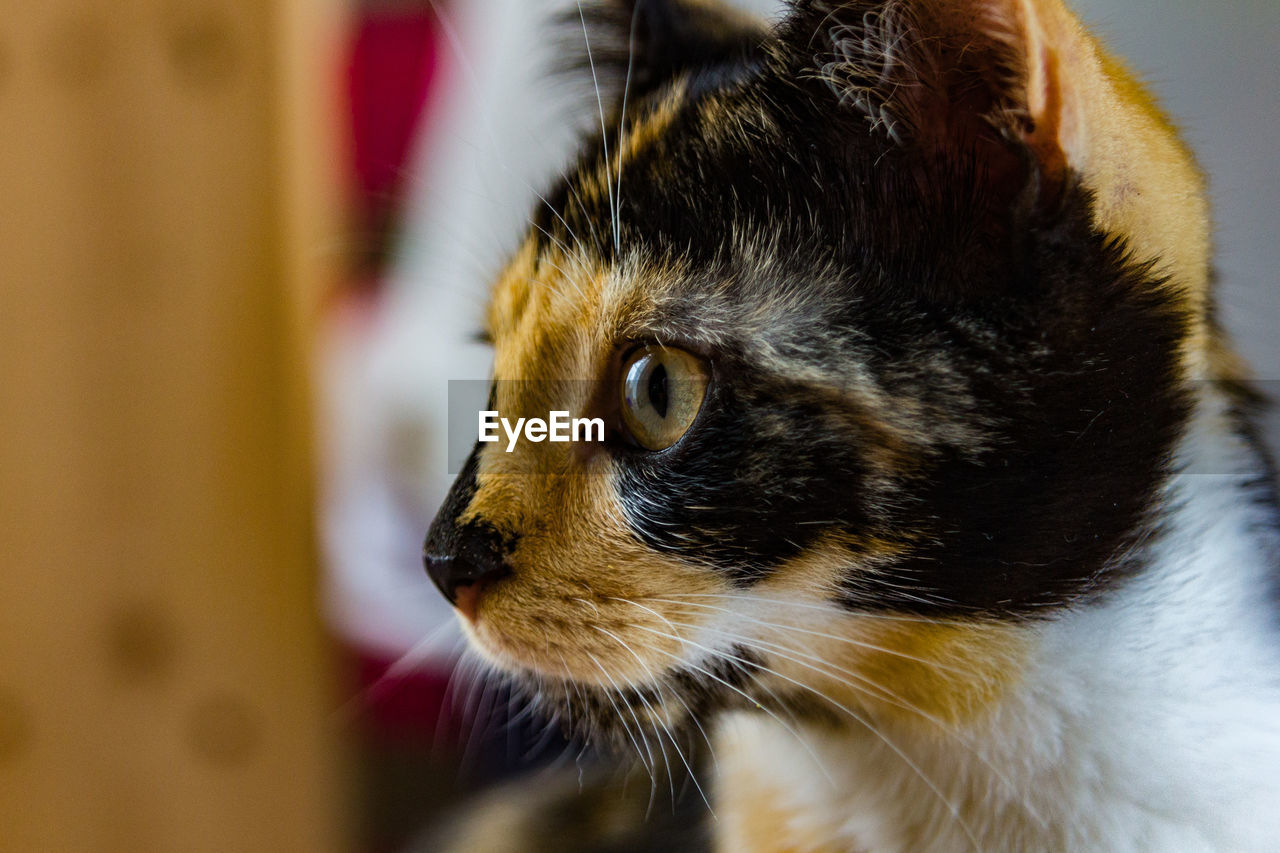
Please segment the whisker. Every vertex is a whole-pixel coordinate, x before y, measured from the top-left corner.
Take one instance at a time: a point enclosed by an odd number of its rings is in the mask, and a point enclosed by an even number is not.
[[[759,596],[754,593],[746,594],[718,593],[687,593],[671,592],[664,595],[680,598],[709,598],[772,606],[784,606],[822,612],[829,614],[835,613],[830,605]],[[898,614],[888,614],[851,610],[846,613],[861,618],[885,621],[934,625],[949,625],[954,624],[946,619],[922,616],[909,616]]]
[[[480,679],[477,683],[481,685],[480,698],[474,715],[468,714],[468,719],[472,721],[459,762],[459,767],[464,776],[475,769],[480,747],[492,731],[490,725],[496,705],[500,685],[493,679]]]
[[[709,654],[768,672],[805,690],[812,693],[846,714],[876,736],[908,766],[948,809],[968,838],[975,850],[981,849],[974,834],[962,817],[959,809],[923,771],[911,757],[870,721],[822,692],[812,687],[753,661],[748,661],[732,654],[711,649],[688,640],[683,640]],[[653,629],[646,629],[678,641],[683,638],[666,635]]]
[[[647,754],[648,758],[647,768],[649,768],[653,787],[656,791],[656,778],[655,773],[657,766],[655,757],[644,733],[643,727],[635,713],[628,705],[627,707],[637,727],[636,732],[644,746],[644,750],[641,754],[641,759]],[[584,652],[610,684],[615,692],[622,698],[622,692],[617,683],[594,655],[589,652]],[[613,694],[606,688],[605,693],[623,725],[627,726],[621,710],[613,698]],[[639,746],[633,739],[633,744],[640,750]]]
[[[719,763],[711,740],[698,719],[681,695],[679,689],[672,689],[671,693],[684,708],[690,720],[699,731],[707,745],[714,769],[719,771]],[[629,599],[610,596],[609,600],[617,601],[632,605],[653,615],[672,627],[674,633],[679,634],[673,623],[656,611]]]
[[[438,755],[444,752],[446,733],[446,722],[452,724],[458,704],[458,685],[460,681],[467,681],[466,670],[476,665],[470,648],[465,646],[451,667],[441,699],[438,715],[432,740],[432,753]]]
[[[578,0],[577,4],[582,27],[585,45],[597,101],[601,130],[601,137],[605,166],[605,172],[611,220],[615,228],[615,255],[619,248],[616,237],[617,212],[613,189],[607,131],[603,107],[603,102],[590,42],[588,29],[581,1]]]
[[[835,787],[834,778],[806,740],[794,729],[756,699],[734,685],[705,669],[663,649],[655,647],[654,650],[677,661],[683,666],[694,670],[719,683],[748,701],[752,706],[762,711],[773,719],[796,739],[819,767],[830,784]],[[698,645],[679,636],[672,637],[683,644]]]
[[[466,81],[472,92],[472,97],[480,98],[483,91],[479,75],[463,44],[462,39],[450,17],[442,11],[436,0],[428,0],[428,4],[451,46],[453,52],[462,68]],[[502,157],[489,157],[505,174],[514,179],[538,199],[564,227],[567,234],[576,244],[581,242],[578,236],[558,209],[535,187],[525,178],[514,173]],[[492,151],[496,152],[500,150],[490,115],[482,111],[482,125]],[[548,238],[558,243],[567,256],[572,256],[572,252],[544,229],[539,228]],[[603,109],[597,82],[597,99],[603,122]],[[592,62],[593,81],[595,78],[594,63]],[[583,22],[585,39],[586,29],[584,17]],[[613,194],[610,190],[611,208]],[[588,42],[588,55],[590,58],[590,47]],[[580,16],[582,11],[579,3]]]
[[[573,287],[574,291],[585,301],[587,296],[574,277],[569,274],[559,266],[545,257],[540,257],[538,263],[545,263],[560,273],[564,281]],[[560,293],[560,291],[553,288],[547,288],[554,293]]]
[[[669,759],[664,746],[661,735],[661,728],[662,723],[656,711],[645,698],[642,691],[637,688],[635,694],[656,723],[655,734],[660,752],[663,759],[662,766],[670,784],[671,800],[672,811],[675,812],[675,798],[674,781],[671,776]],[[653,674],[649,668],[635,652],[621,640],[600,626],[593,626],[599,631],[613,638],[645,668],[647,674],[652,678]],[[641,725],[633,707],[628,703],[628,709],[637,720],[637,726]],[[626,701],[620,690],[620,698]],[[646,812],[646,821],[650,815]],[[652,799],[649,806],[652,807]]]
[[[650,596],[647,600],[665,603],[700,607],[730,614],[763,626],[827,639],[909,660],[944,671],[965,677],[973,676],[973,671],[961,670],[937,661],[933,661],[896,650],[848,637],[841,636],[785,624],[772,622],[748,616],[734,610],[686,601],[678,601]]]
[[[1017,793],[1017,787],[1010,777],[967,737],[954,726],[919,707],[896,692],[861,674],[825,661],[818,657],[790,647],[715,628],[665,620],[668,624],[709,631],[722,636],[733,642],[783,658],[829,678],[838,684],[869,695],[914,713],[933,724],[944,733],[971,751],[975,758],[991,771],[1010,793]],[[1048,829],[1048,821],[1027,803],[1028,812],[1043,828]],[[854,683],[834,673],[847,675],[863,683]],[[810,663],[798,658],[806,658],[821,665]],[[635,626],[644,630],[643,626]]]
[[[608,688],[601,686],[599,690],[613,707],[615,716],[624,733],[633,746],[638,760],[645,768],[651,780],[651,801],[656,785],[656,779],[653,769],[646,760],[646,750],[641,749],[640,742],[636,738]],[[573,686],[585,708],[590,706],[585,697],[580,691],[576,682],[571,679],[568,683]],[[587,653],[597,668],[608,677],[599,661],[591,654]],[[559,654],[563,665],[567,671],[569,667],[563,655]],[[637,718],[636,723],[640,725]]]
[[[361,713],[367,710],[376,702],[402,686],[401,681],[403,677],[416,671],[428,660],[433,657],[441,646],[440,639],[446,639],[451,646],[445,654],[445,659],[453,664],[461,653],[460,648],[464,639],[460,633],[449,634],[457,624],[451,620],[438,626],[386,668],[374,681],[357,692],[331,713],[331,720],[343,725],[349,724]]]
[[[614,235],[615,251],[620,251],[620,216],[622,200],[623,153],[625,146],[626,120],[630,83],[632,79],[635,56],[635,30],[642,4],[636,3],[632,13],[628,36],[628,60],[618,121],[618,139],[616,192],[616,206],[614,218]]]
[[[571,183],[567,184],[571,197],[587,222],[592,241],[595,247],[601,254],[605,254],[604,245],[601,240],[599,232],[596,227],[595,219],[590,213],[576,186]]]
[[[661,730],[665,731],[689,777],[693,781],[709,812],[714,813],[708,799],[697,780],[695,772],[687,760],[669,727],[661,718],[657,712],[644,698],[642,693],[636,692]],[[651,667],[623,640],[603,627],[596,625],[596,629],[613,639],[637,660],[657,686],[661,694],[661,681],[654,674]],[[675,810],[675,800],[674,781],[672,778],[672,809]],[[672,774],[668,773],[669,779]],[[661,738],[659,742],[661,747]]]

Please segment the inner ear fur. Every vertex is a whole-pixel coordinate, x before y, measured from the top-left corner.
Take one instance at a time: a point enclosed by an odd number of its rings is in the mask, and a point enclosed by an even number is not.
[[[1043,14],[1036,0],[893,0],[885,2],[805,0],[797,4],[790,35],[791,45],[812,64],[807,74],[824,82],[836,95],[840,106],[861,116],[873,132],[885,135],[894,145],[921,153],[927,161],[977,163],[992,197],[1010,200],[1030,194],[1039,208],[1053,207],[1065,188],[1077,122],[1077,95],[1061,62],[1075,39],[1057,16]]]

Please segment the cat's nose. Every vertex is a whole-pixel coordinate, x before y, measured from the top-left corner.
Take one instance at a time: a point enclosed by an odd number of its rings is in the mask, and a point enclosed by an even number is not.
[[[509,574],[508,570],[501,566],[494,567],[477,564],[466,558],[458,557],[427,555],[424,560],[428,574],[441,592],[453,605],[457,606],[460,592],[463,588],[470,587],[497,580]]]
[[[424,554],[424,565],[429,576],[449,602],[473,619],[477,595],[484,585],[498,580],[511,574],[509,567],[503,558],[502,542],[496,532],[484,526],[474,527],[470,525],[455,531],[455,535],[446,538],[453,541],[435,543],[430,536]],[[444,548],[432,547],[439,544],[449,546]]]

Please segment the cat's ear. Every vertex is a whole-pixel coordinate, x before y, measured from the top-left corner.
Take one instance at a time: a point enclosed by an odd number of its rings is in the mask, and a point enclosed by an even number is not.
[[[637,98],[658,88],[685,72],[727,70],[762,57],[771,30],[763,21],[715,0],[595,0],[567,8],[560,23],[566,46],[567,67],[585,73],[619,97],[625,88],[628,97]]]
[[[1070,67],[1078,58],[1079,37],[1058,0],[897,0],[849,2],[810,1],[798,3],[790,38],[793,55],[808,67],[797,70],[826,84],[843,107],[874,133],[884,134],[893,144],[949,163],[968,162],[978,167],[994,198],[1019,196],[1042,208],[1053,205],[1062,192],[1074,155],[1080,151],[1082,93]]]

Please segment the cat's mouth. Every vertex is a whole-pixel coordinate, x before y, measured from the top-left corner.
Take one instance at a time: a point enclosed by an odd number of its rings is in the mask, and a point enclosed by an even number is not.
[[[666,682],[676,678],[682,682],[699,667],[715,674],[709,665],[691,662],[705,654],[719,657],[717,637],[700,633],[707,620],[693,606],[686,606],[677,599],[561,579],[542,578],[525,573],[486,585],[473,600],[460,600],[464,629],[474,648],[499,669],[543,679],[618,691],[642,684],[669,689]]]

